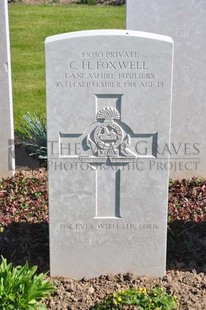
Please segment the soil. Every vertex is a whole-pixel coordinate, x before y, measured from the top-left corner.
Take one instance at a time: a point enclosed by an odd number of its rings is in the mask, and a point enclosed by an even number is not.
[[[128,288],[146,287],[148,289],[158,286],[163,287],[166,292],[176,295],[179,304],[177,309],[192,310],[206,310],[206,275],[203,273],[198,273],[194,270],[185,272],[172,270],[167,272],[166,276],[162,278],[157,278],[139,277],[132,274],[118,274],[113,276],[107,275],[103,275],[97,278],[88,280],[84,279],[77,281],[70,279],[57,279],[54,281],[57,287],[57,292],[45,302],[49,310],[64,310],[68,309],[73,310],[90,310],[97,303],[103,299],[109,294],[115,291]]]

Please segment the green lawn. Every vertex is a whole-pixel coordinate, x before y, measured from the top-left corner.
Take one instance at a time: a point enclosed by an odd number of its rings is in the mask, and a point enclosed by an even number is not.
[[[44,67],[44,41],[47,36],[67,32],[94,29],[105,29],[103,28],[119,29],[124,28],[125,10],[124,6],[116,7],[91,6],[83,5],[25,5],[11,4],[9,7],[10,29],[11,56],[12,62],[13,99],[14,105],[14,110],[15,130],[19,130],[22,117],[27,111],[32,112],[37,112],[44,115],[45,111],[45,90]]]

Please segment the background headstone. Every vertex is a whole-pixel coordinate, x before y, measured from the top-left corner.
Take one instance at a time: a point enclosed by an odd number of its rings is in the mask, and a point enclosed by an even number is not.
[[[206,42],[204,39],[206,36],[206,0],[127,0],[126,28],[134,30],[152,32],[171,36],[174,41],[174,73],[173,96],[172,123],[172,131],[170,151],[171,153],[171,158],[170,177],[179,177],[206,176],[206,162],[205,158],[206,150],[206,141],[205,137],[206,127],[205,117],[206,113],[206,106],[205,102],[206,94],[205,82],[206,78],[206,72],[205,68],[206,58]]]
[[[75,278],[92,277],[107,273],[132,272],[142,275],[160,276],[165,273],[166,257],[168,170],[158,169],[159,158],[157,147],[161,148],[169,143],[170,127],[172,64],[173,41],[167,37],[137,32],[108,30],[88,31],[59,35],[47,38],[46,43],[47,124],[48,138],[50,250],[51,276],[67,276]],[[168,153],[164,158],[164,164],[168,165]]]
[[[14,157],[14,138],[13,119],[12,96],[11,76],[10,53],[9,33],[8,14],[8,7],[7,0],[0,0],[0,178],[12,176],[14,173],[14,164],[15,166]]]

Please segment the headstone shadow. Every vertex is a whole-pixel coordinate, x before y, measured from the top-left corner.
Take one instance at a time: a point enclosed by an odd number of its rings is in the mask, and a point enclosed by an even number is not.
[[[172,269],[181,270],[185,271],[194,269],[198,272],[206,272],[206,262],[205,258],[206,254],[206,222],[201,222],[197,223],[193,222],[185,222],[177,220],[169,224],[168,228],[167,249],[167,270]]]
[[[49,240],[48,223],[43,222],[41,223],[13,223],[4,228],[3,232],[0,233],[0,254],[4,257],[15,266],[24,264],[28,262],[30,266],[37,265],[38,267],[38,272],[49,272]]]
[[[39,272],[49,272],[49,238],[48,223],[43,222],[34,224],[28,223],[13,223],[4,228],[4,231],[0,233],[0,254],[15,266],[24,264],[28,262],[30,266],[37,265]],[[167,270],[175,269],[176,270],[183,271],[195,269],[198,272],[206,272],[206,263],[205,259],[206,247],[206,222],[199,223],[178,221],[169,224],[168,230],[167,247]]]

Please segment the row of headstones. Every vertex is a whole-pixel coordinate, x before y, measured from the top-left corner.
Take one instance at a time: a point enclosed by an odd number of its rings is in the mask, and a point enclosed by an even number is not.
[[[13,116],[12,97],[11,74],[10,50],[9,41],[9,33],[8,12],[8,8],[7,1],[4,0],[0,0],[0,180],[4,177],[8,177],[14,175],[14,164],[15,166],[14,157],[14,153],[13,149],[14,141]]]
[[[204,156],[206,152],[205,135],[206,124],[203,116],[205,111],[205,91],[204,82],[206,78],[206,72],[203,65],[206,61],[206,44],[204,39],[205,33],[205,1],[200,1],[196,2],[184,0],[176,0],[172,1],[168,0],[127,0],[127,19],[126,21],[127,29],[158,33],[171,36],[175,42],[174,84],[173,89],[172,130],[170,149],[160,150],[161,154],[167,152],[171,154],[170,166],[164,167],[159,163],[159,169],[168,169],[171,177],[177,177],[206,176],[206,167]],[[0,43],[0,96],[1,100],[0,109],[0,178],[13,175],[14,167],[13,138],[13,125],[12,102],[10,60],[8,19],[7,4],[5,0],[0,0]],[[152,81],[148,78],[148,82]]]
[[[176,58],[174,66],[174,103],[172,125],[173,132],[172,151],[170,148],[172,75],[173,63],[173,42],[170,37],[137,31],[111,30],[89,31],[59,35],[47,38],[46,43],[47,126],[48,136],[49,197],[50,217],[50,258],[52,275],[79,278],[86,276],[91,277],[105,273],[124,272],[134,272],[140,274],[160,276],[165,273],[166,257],[167,206],[168,176],[171,165],[176,165],[174,173],[194,174],[198,175],[204,171],[204,142],[204,129],[205,123],[202,116],[204,109],[204,90],[202,85],[205,72],[201,65],[205,57],[205,42],[191,34],[204,32],[204,3],[200,1],[194,5],[189,1],[174,0],[165,2],[165,0],[127,0],[127,28],[170,35],[175,39]],[[9,82],[8,65],[0,73],[5,73]],[[2,128],[10,128],[8,124]],[[173,161],[169,162],[170,154]]]

